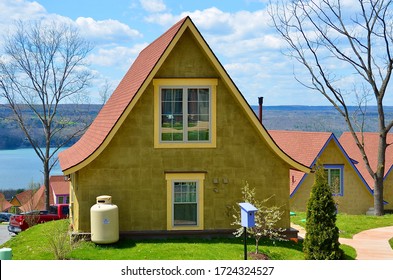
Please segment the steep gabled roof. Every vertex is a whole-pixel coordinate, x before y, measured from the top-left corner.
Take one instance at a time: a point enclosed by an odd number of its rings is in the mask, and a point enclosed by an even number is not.
[[[348,154],[334,135],[333,133],[327,132],[315,132],[293,131],[281,131],[269,130],[270,135],[271,135],[276,143],[290,156],[301,163],[311,168],[317,161],[329,143],[333,140],[349,163],[357,173],[369,191],[371,192],[371,189],[370,189],[351,159]],[[291,170],[290,175],[290,195],[292,196],[300,186],[306,175],[302,172]]]
[[[339,139],[339,141],[344,148],[352,159],[357,161],[356,167],[362,175],[370,188],[374,190],[374,182],[372,177],[367,170],[361,154],[350,132],[344,132]],[[377,157],[378,149],[379,133],[367,132],[363,132],[365,151],[371,166],[375,171],[377,164]],[[393,168],[393,148],[391,144],[386,151],[385,174],[385,179],[389,172],[390,173]],[[387,143],[393,144],[393,134],[389,133],[387,137]],[[360,137],[360,134],[357,135]]]
[[[168,46],[187,18],[184,18],[173,26],[166,32],[143,50],[141,52],[120,83],[97,116],[89,128],[79,141],[70,148],[64,151],[59,154],[59,159],[62,170],[64,171],[84,161],[90,156],[102,145],[125,112],[139,90],[165,51]]]
[[[312,168],[318,158],[329,142],[333,134],[326,132],[315,132],[295,131],[273,130],[269,130],[269,133],[278,146],[287,154],[299,162],[311,168]],[[305,173],[294,170],[290,170],[290,194],[291,196],[300,185],[305,175]]]
[[[290,156],[299,162],[311,168],[315,161],[332,136],[334,134],[327,132],[315,132],[295,131],[273,130],[269,130],[269,134],[273,137],[273,139],[276,143],[281,148]]]
[[[305,172],[310,172],[307,167],[292,159],[286,154],[274,143],[264,127],[260,123],[240,92],[218,60],[189,17],[186,17],[178,22],[141,52],[114,92],[89,128],[79,141],[70,148],[60,153],[59,158],[60,164],[64,174],[69,174],[73,173],[87,165],[95,159],[105,148],[113,137],[140,97],[180,38],[187,29],[191,31],[200,45],[202,49],[220,75],[223,81],[230,89],[239,103],[247,113],[247,115],[254,126],[259,132],[270,148],[282,159],[295,169]]]

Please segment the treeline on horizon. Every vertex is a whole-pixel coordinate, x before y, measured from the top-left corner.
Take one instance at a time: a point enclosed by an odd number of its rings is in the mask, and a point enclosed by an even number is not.
[[[271,130],[288,130],[333,132],[338,138],[345,131],[347,131],[347,126],[344,119],[339,114],[332,106],[263,106],[263,123],[266,129]],[[15,120],[11,110],[7,105],[0,105],[0,149],[3,150],[7,149],[30,148],[30,144]],[[94,120],[102,106],[97,104],[79,105],[76,113],[74,104],[61,104],[58,109],[59,113],[63,118],[67,120],[67,131],[70,133],[79,126],[78,122],[82,113],[84,117],[83,121],[88,123]],[[364,131],[375,132],[379,129],[377,123],[378,120],[377,107],[369,106],[367,111],[366,120],[364,127]],[[38,118],[31,113],[26,115],[26,121],[31,128],[32,134],[38,139],[42,139],[42,146],[45,140],[40,122]],[[393,119],[393,106],[385,107],[386,119]],[[77,137],[67,144],[69,146],[75,143],[79,139]],[[258,116],[258,106],[251,106],[251,107]],[[356,111],[356,107],[349,107],[355,116]],[[62,143],[61,137],[54,140]]]

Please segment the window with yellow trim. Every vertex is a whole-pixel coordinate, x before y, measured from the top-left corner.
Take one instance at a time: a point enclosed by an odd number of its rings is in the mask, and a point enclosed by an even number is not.
[[[215,147],[215,135],[216,127],[215,118],[216,114],[215,102],[217,79],[155,79],[154,82],[156,98],[155,103],[155,147]]]
[[[199,230],[203,229],[204,218],[203,217],[203,193],[205,173],[172,173],[166,174],[167,186],[167,230]]]

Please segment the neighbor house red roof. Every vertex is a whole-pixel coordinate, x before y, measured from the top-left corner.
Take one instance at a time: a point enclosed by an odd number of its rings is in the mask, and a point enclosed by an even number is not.
[[[311,132],[297,131],[269,130],[268,132],[279,147],[292,158],[301,163],[311,168],[328,142],[330,141],[334,134],[327,132]],[[305,173],[291,169],[290,174],[290,194],[292,194],[301,181]]]
[[[1,212],[9,211],[7,210],[13,206],[10,202],[9,203],[6,199],[3,193],[0,193],[0,212]]]
[[[27,190],[15,195],[10,202],[11,202],[11,204],[17,207],[18,207],[24,204],[31,198],[33,194],[32,195],[33,190]]]
[[[357,168],[371,189],[374,189],[374,182],[372,177],[367,170],[361,154],[350,132],[344,132],[338,140],[351,158],[358,162],[356,165]],[[377,165],[377,155],[378,149],[379,133],[367,132],[363,132],[365,151],[369,161],[372,169],[375,170]],[[392,170],[393,164],[393,148],[391,144],[386,151],[385,176]],[[387,143],[393,144],[393,134],[389,133],[387,139]]]
[[[19,208],[22,212],[26,212],[34,210],[45,210],[45,186],[41,186],[26,203],[19,207]],[[52,204],[54,203],[53,195],[52,190],[49,191],[50,197],[49,203]]]
[[[107,102],[86,132],[76,144],[59,154],[59,159],[62,170],[64,171],[82,162],[95,152],[103,143],[122,115],[161,57],[188,17],[186,17],[178,22],[141,52]]]
[[[57,176],[51,176],[50,179],[50,185],[53,192],[55,196],[69,194],[70,182],[64,179],[64,176],[60,175],[55,175]]]

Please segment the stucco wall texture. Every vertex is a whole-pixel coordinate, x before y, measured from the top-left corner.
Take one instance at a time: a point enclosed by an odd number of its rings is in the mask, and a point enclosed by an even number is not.
[[[278,226],[288,228],[290,224],[289,219],[289,187],[288,183],[289,165],[274,154],[250,121],[246,113],[238,103],[197,43],[191,32],[186,31],[157,73],[156,78],[218,78],[216,114],[217,132],[217,148],[154,148],[154,94],[152,82],[147,88],[106,149],[91,163],[72,175],[72,197],[74,230],[82,232],[90,232],[90,207],[96,203],[96,197],[102,195],[111,195],[113,203],[119,207],[120,231],[166,230],[167,202],[165,172],[171,171],[188,172],[206,171],[204,198],[204,229],[227,229],[232,227],[232,207],[241,201],[241,188],[246,181],[256,189],[257,197],[261,200],[272,196],[269,202],[282,207],[284,214]]]

